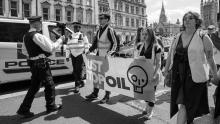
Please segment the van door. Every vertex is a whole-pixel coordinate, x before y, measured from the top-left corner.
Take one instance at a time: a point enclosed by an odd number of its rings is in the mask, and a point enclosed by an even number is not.
[[[0,22],[0,83],[10,82],[13,81],[24,80],[30,77],[30,75],[31,74],[27,73],[29,69],[27,65],[26,58],[26,57],[22,52],[22,43],[24,34],[29,30],[29,25],[24,23]]]

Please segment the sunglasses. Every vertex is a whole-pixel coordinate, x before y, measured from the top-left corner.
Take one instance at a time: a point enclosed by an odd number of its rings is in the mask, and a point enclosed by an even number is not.
[[[81,26],[74,26],[74,28],[81,28]]]
[[[184,20],[191,20],[196,19],[192,16],[188,16],[190,17],[185,17]]]
[[[106,19],[104,17],[100,17],[99,20],[101,20]]]

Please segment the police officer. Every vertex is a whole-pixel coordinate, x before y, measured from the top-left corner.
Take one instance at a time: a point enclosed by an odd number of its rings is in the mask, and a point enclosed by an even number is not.
[[[24,45],[27,51],[29,57],[28,58],[28,65],[30,66],[30,70],[32,74],[31,79],[31,85],[23,101],[23,102],[17,112],[17,114],[25,118],[34,116],[34,112],[30,112],[31,105],[34,99],[35,95],[38,91],[41,85],[42,84],[43,84],[45,88],[44,93],[45,91],[46,107],[46,112],[49,113],[58,110],[62,108],[62,105],[56,105],[55,102],[55,86],[53,80],[53,79],[49,65],[49,60],[47,57],[51,55],[53,51],[57,49],[63,42],[65,38],[66,37],[62,36],[54,43],[48,38],[40,33],[42,29],[42,24],[41,17],[39,16],[34,16],[29,18],[28,19],[30,24],[30,28],[28,32],[25,34],[24,39]]]
[[[75,84],[74,93],[78,93],[80,88],[84,86],[84,84],[83,80],[85,72],[83,72],[83,67],[84,69],[85,65],[82,54],[88,51],[89,47],[89,43],[87,37],[81,32],[80,31],[81,27],[81,23],[79,22],[75,22],[71,23],[73,24],[74,33],[71,36],[67,44],[67,48],[70,50],[70,54],[72,62],[73,70],[73,75],[75,80]]]
[[[107,13],[103,13],[99,14],[100,29],[97,32],[93,42],[92,46],[90,47],[88,52],[91,52],[95,50],[96,49],[98,50],[97,55],[98,56],[112,56],[115,52],[119,50],[119,40],[113,28],[110,27],[109,23],[110,19],[110,15]],[[94,89],[92,93],[89,95],[85,97],[90,100],[97,98],[98,96],[99,89],[94,87]],[[109,91],[106,91],[104,98],[99,102],[101,103],[105,103],[109,101],[110,93]]]

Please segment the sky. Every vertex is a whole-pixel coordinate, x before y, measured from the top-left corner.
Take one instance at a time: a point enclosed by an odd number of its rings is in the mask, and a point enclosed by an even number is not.
[[[200,4],[201,0],[149,0],[145,0],[147,7],[146,11],[148,20],[148,24],[150,24],[154,22],[159,22],[159,18],[161,10],[162,5],[162,1],[163,1],[166,15],[167,15],[168,21],[168,22],[172,23],[176,23],[178,18],[182,23],[182,18],[184,14],[190,10],[190,11],[194,11],[199,13],[200,15]]]

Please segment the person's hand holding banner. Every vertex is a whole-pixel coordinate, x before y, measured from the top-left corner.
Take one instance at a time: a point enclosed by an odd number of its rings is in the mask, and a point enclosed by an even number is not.
[[[107,53],[105,57],[114,57],[115,53],[114,51],[111,51],[107,52]]]

